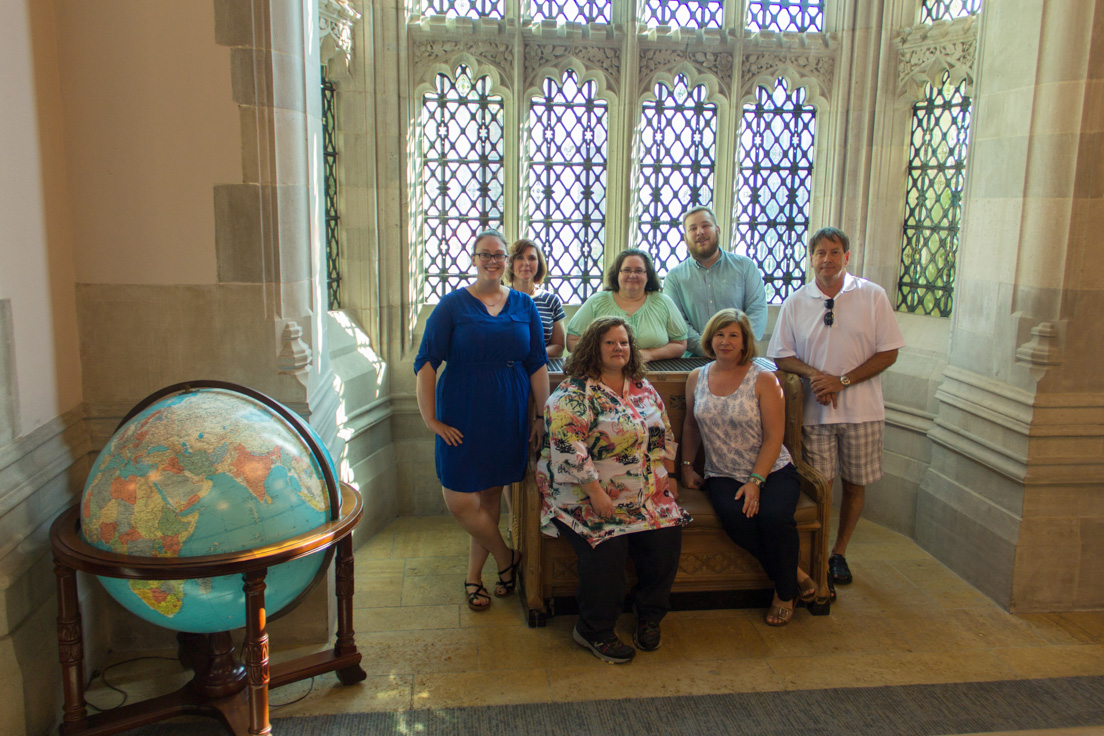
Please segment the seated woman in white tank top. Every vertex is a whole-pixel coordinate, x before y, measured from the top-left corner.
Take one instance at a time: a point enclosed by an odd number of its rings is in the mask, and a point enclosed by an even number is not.
[[[728,536],[737,544],[755,555],[775,585],[774,599],[765,619],[768,625],[783,626],[792,619],[796,599],[808,602],[816,597],[817,587],[807,573],[798,568],[799,542],[794,516],[800,489],[800,478],[782,441],[784,432],[784,402],[781,388],[775,374],[763,371],[751,361],[758,353],[749,320],[742,311],[727,308],[714,315],[703,330],[701,345],[704,352],[716,361],[690,373],[686,385],[687,410],[683,430],[681,478],[684,486],[705,491]],[[704,479],[694,470],[692,461],[702,443],[705,449]]]

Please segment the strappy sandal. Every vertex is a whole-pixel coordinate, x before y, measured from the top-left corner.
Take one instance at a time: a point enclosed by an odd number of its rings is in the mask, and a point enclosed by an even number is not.
[[[768,610],[764,619],[766,624],[773,627],[779,627],[787,625],[793,617],[794,609],[781,606],[771,606]]]
[[[479,612],[487,610],[491,603],[491,598],[487,590],[482,583],[473,583],[465,582],[464,586],[467,599],[467,605],[471,610]],[[475,601],[482,601],[485,600],[485,603],[478,603]]]
[[[805,603],[811,603],[816,599],[818,592],[818,587],[811,577],[807,577],[803,582],[799,582],[799,600]]]
[[[511,554],[512,564],[502,570],[498,571],[498,581],[495,587],[494,594],[497,597],[506,597],[512,594],[516,588],[517,580],[518,567],[522,558],[521,553],[516,550],[511,550]],[[511,577],[509,581],[502,579],[505,574],[510,574]]]

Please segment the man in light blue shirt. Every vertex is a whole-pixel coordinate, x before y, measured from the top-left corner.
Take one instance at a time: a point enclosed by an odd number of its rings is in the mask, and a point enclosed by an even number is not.
[[[666,275],[663,292],[675,302],[689,326],[687,349],[695,355],[704,356],[700,342],[701,332],[710,318],[719,310],[734,307],[747,313],[756,339],[761,339],[767,323],[767,307],[765,289],[761,273],[756,263],[747,257],[719,249],[719,235],[714,214],[709,207],[699,206],[688,211],[683,217],[684,237],[691,257],[682,262]]]

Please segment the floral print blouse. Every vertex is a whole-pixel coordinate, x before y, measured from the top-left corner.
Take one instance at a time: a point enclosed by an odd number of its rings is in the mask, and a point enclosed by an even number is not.
[[[675,458],[676,446],[664,405],[657,391],[646,379],[626,381],[623,399],[598,380],[568,378],[551,394],[545,409],[546,435],[535,477],[542,496],[541,531],[550,536],[559,536],[553,520],[559,520],[595,546],[605,540],[623,534],[686,524],[692,519],[670,492],[667,472],[661,461]],[[582,486],[597,479],[610,497],[616,510],[612,519],[602,519],[595,512]]]

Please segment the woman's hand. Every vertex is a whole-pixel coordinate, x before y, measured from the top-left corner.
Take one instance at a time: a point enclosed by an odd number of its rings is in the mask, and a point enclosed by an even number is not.
[[[445,424],[438,420],[434,419],[428,426],[450,446],[459,446],[462,442],[463,436],[461,432],[455,428]]]
[[[682,481],[682,485],[688,488],[695,489],[701,489],[704,482],[703,478],[690,466],[683,466],[681,475]]]
[[[529,445],[536,453],[540,452],[546,429],[545,424],[545,420],[543,416],[536,415],[530,428]]]
[[[608,494],[602,488],[589,494],[589,498],[596,514],[603,519],[609,519],[613,517],[614,513],[614,505]]]
[[[746,482],[736,493],[735,498],[738,502],[742,497],[744,500],[742,511],[749,518],[753,517],[759,511],[759,504],[760,488],[757,484],[750,482]]]

